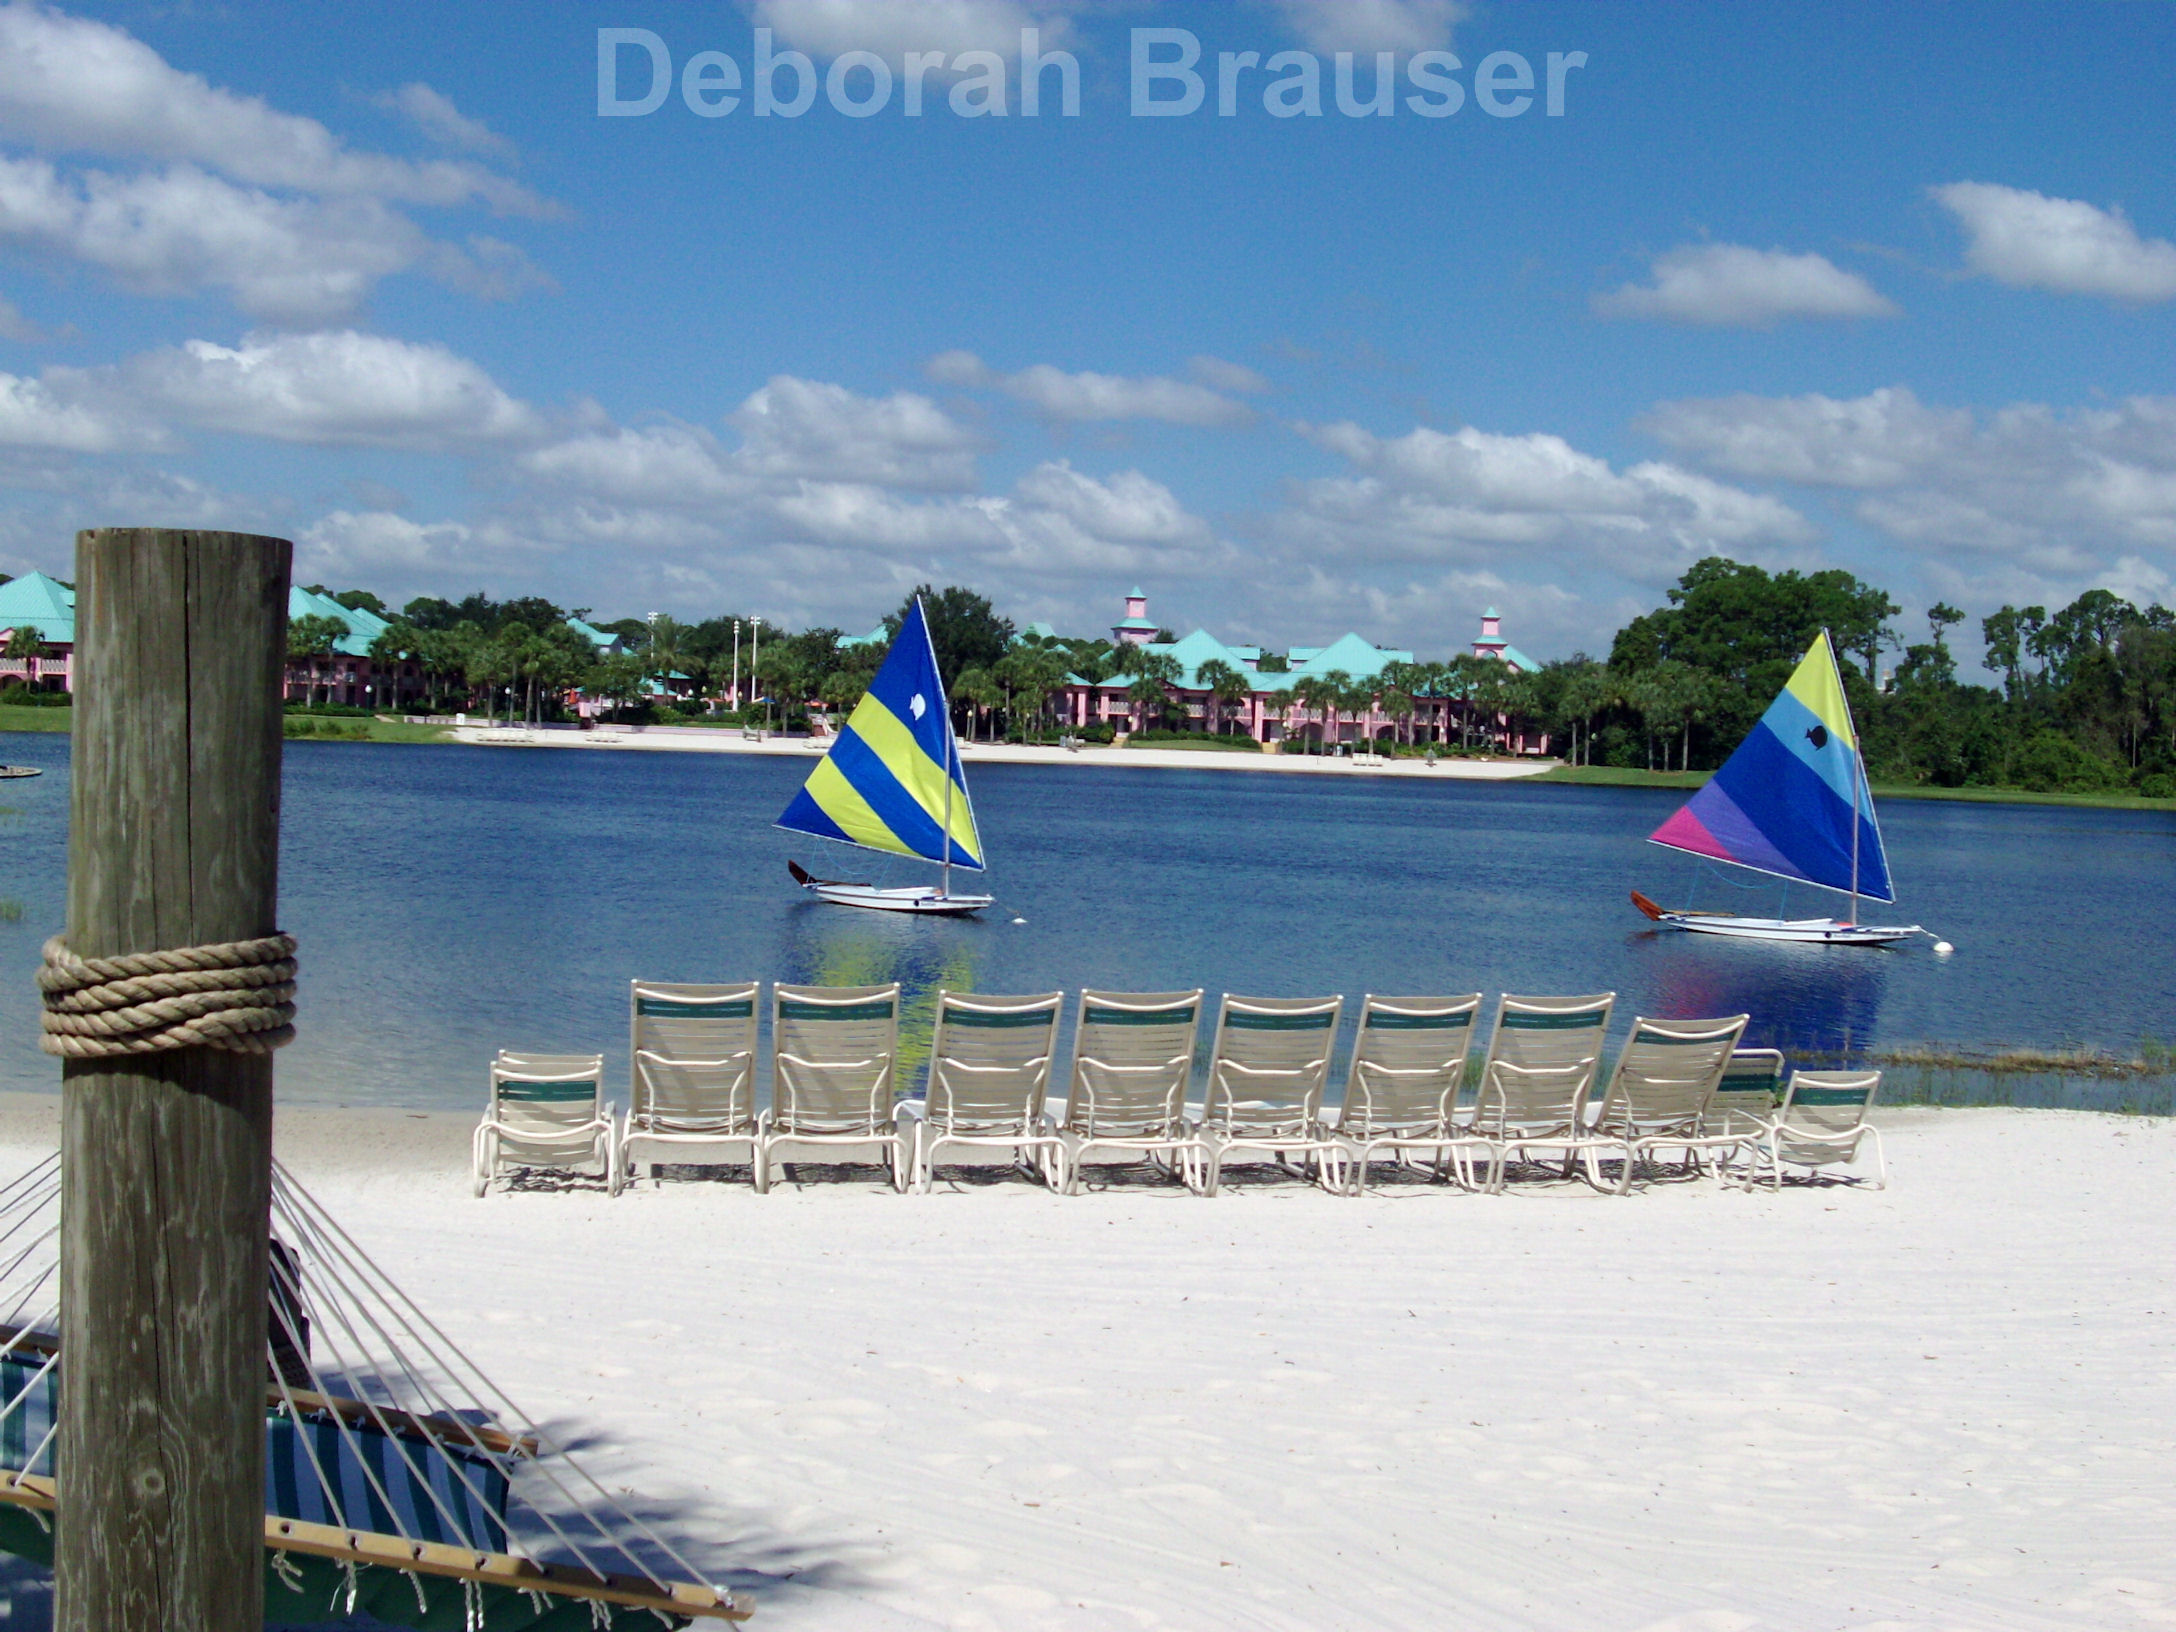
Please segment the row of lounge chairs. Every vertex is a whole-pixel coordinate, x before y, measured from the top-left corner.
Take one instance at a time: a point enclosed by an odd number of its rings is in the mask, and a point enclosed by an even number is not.
[[[939,992],[924,1097],[914,1101],[899,1080],[901,987],[772,986],[771,1105],[757,1106],[761,986],[632,983],[630,987],[630,1101],[623,1120],[603,1098],[603,1057],[501,1053],[491,1066],[489,1106],[473,1143],[476,1194],[512,1168],[596,1167],[615,1194],[643,1164],[748,1164],[759,1192],[782,1163],[870,1162],[885,1165],[896,1188],[927,1190],[945,1154],[1002,1152],[1057,1191],[1078,1194],[1085,1168],[1146,1162],[1210,1196],[1233,1160],[1273,1161],[1335,1190],[1358,1195],[1381,1163],[1424,1169],[1469,1188],[1502,1191],[1513,1172],[1541,1168],[1622,1194],[1673,1156],[1679,1170],[1780,1186],[1786,1169],[1847,1165],[1871,1141],[1881,1184],[1887,1177],[1878,1134],[1864,1120],[1879,1088],[1880,1072],[1785,1072],[1777,1050],[1739,1048],[1748,1017],[1637,1020],[1605,1079],[1600,1066],[1615,995],[1501,998],[1471,1098],[1464,1094],[1483,996],[1365,997],[1335,1121],[1324,1106],[1344,998],[1222,997],[1201,1100],[1190,1100],[1204,992],[1080,992],[1062,1108],[1051,1097],[1065,993],[1016,996]]]

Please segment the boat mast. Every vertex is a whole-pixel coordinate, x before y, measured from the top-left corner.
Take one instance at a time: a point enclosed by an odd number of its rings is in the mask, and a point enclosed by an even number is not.
[[[944,832],[940,898],[948,898],[952,848],[950,828],[953,804],[953,788],[958,752],[956,740],[952,732],[947,709],[946,721],[947,745],[946,781],[943,824]]]
[[[1844,711],[1852,733],[1853,780],[1851,818],[1852,828],[1851,905],[1848,922],[1855,924],[1858,914],[1860,857],[1860,788],[1864,778],[1863,759],[1857,740],[1855,721],[1852,716],[1847,695],[1843,695],[1842,677],[1834,656],[1832,636],[1824,629],[1824,640],[1829,643],[1832,666],[1837,672],[1839,694],[1843,696]]]

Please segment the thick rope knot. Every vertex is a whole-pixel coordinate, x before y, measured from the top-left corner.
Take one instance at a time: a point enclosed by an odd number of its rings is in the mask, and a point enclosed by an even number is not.
[[[37,981],[43,997],[41,1048],[48,1053],[74,1058],[108,1057],[207,1046],[240,1053],[265,1054],[294,1039],[295,938],[277,934],[258,939],[90,959],[76,956],[58,935],[46,942]]]

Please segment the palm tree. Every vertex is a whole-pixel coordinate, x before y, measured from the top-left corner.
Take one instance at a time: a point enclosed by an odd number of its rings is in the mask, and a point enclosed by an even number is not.
[[[37,626],[26,622],[11,630],[3,654],[9,660],[25,663],[26,682],[28,689],[36,690],[40,677],[39,668],[40,660],[45,654],[45,646]]]
[[[333,618],[312,614],[292,621],[288,626],[287,647],[290,660],[308,662],[307,700],[315,703],[320,682],[319,664],[333,653],[336,641],[349,633],[346,623]]]
[[[978,667],[964,670],[953,683],[950,694],[955,702],[966,704],[970,711],[970,740],[978,740],[974,727],[979,716],[993,711],[1007,700],[1007,692],[989,670]]]
[[[1164,711],[1170,706],[1171,698],[1167,688],[1178,679],[1182,671],[1178,660],[1167,653],[1150,652],[1143,648],[1128,648],[1132,655],[1127,671],[1138,676],[1127,689],[1128,700],[1134,705],[1136,718],[1144,718],[1148,710]]]
[[[1230,723],[1230,710],[1251,697],[1253,688],[1245,675],[1221,659],[1211,659],[1198,667],[1196,674],[1196,686],[1209,694],[1209,707],[1219,734],[1225,734]]]

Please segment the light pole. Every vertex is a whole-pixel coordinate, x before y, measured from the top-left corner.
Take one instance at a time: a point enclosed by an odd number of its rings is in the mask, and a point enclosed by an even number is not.
[[[750,682],[752,691],[760,693],[760,626],[762,621],[760,617],[751,617],[750,622],[751,634]],[[768,725],[768,703],[766,698],[765,704],[764,727]]]

